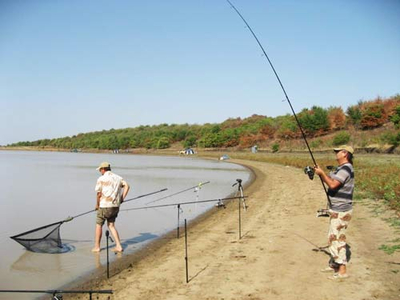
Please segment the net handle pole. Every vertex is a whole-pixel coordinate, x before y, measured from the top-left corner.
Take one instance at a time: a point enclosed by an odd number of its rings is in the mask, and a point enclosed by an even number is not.
[[[124,202],[127,202],[135,200],[148,196],[153,195],[158,193],[163,192],[168,190],[168,188],[163,188],[165,189],[162,189],[158,191],[153,192],[146,194],[135,197],[130,199],[124,200]]]
[[[0,293],[37,293],[56,294],[80,294],[87,293],[106,294],[113,294],[113,290],[0,290]]]
[[[131,201],[134,200],[148,196],[162,192],[167,190],[169,189],[165,188],[164,189],[146,194],[141,195],[124,201],[125,202]],[[63,221],[63,222],[67,222],[72,220],[73,219],[80,217],[93,212],[97,210],[95,209],[88,211],[77,215],[72,217],[70,217]]]

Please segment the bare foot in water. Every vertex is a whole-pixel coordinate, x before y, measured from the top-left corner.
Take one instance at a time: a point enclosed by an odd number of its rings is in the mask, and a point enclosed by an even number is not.
[[[112,251],[116,253],[121,252],[123,252],[123,248],[113,248]]]
[[[93,248],[91,251],[94,253],[99,253],[100,252],[100,248]]]

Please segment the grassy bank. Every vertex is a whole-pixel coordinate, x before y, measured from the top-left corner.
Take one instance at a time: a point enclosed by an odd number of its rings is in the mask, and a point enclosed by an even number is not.
[[[355,156],[354,164],[356,175],[356,180],[355,199],[362,199],[382,200],[392,209],[394,209],[400,216],[400,158],[396,155],[360,154]],[[236,159],[243,159],[273,163],[301,168],[303,168],[308,165],[314,165],[308,153],[258,153],[255,154],[246,152],[230,152],[229,157]],[[333,152],[331,153],[318,153],[314,154],[316,160],[319,165],[323,167],[337,165]],[[217,152],[200,152],[199,155],[202,156],[218,158],[225,153]]]

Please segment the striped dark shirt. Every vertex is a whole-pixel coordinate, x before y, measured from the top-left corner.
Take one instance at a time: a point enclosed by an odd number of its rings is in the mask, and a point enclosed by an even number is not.
[[[328,194],[332,204],[331,209],[335,211],[342,212],[348,211],[352,209],[352,203],[354,187],[354,170],[352,164],[346,163],[337,168],[337,170],[329,174],[329,177],[336,180],[340,182],[341,184],[339,188],[335,190],[328,188]]]

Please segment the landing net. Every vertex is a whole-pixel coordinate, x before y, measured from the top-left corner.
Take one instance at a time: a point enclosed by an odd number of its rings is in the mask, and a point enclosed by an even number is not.
[[[68,217],[67,219],[40,227],[11,237],[10,238],[14,240],[23,246],[28,250],[33,252],[46,253],[64,253],[69,251],[70,247],[67,245],[63,245],[62,242],[60,232],[60,228],[63,223],[68,222],[76,218],[86,215],[95,211],[96,210],[91,210],[80,214],[73,217]],[[162,192],[167,190],[166,188],[161,190],[154,192],[138,196],[124,201],[126,202],[142,198],[151,195]]]
[[[28,250],[35,252],[44,253],[60,253],[65,252],[63,248],[62,242],[60,234],[60,226],[66,221],[60,221],[55,223],[40,227],[11,237],[14,240],[23,246]]]

